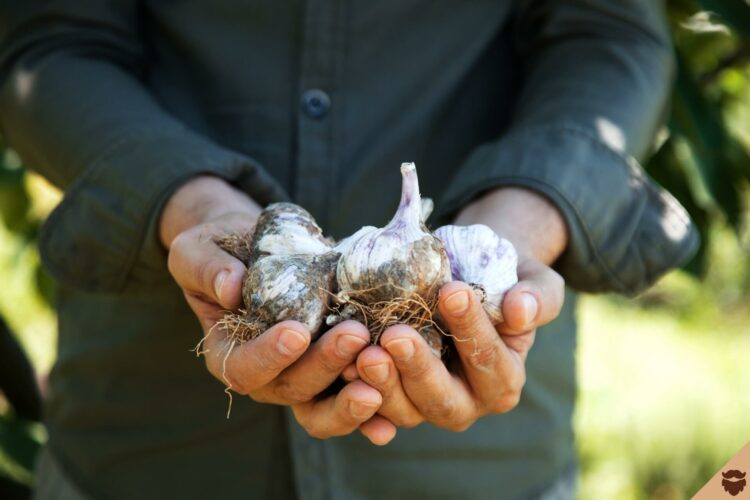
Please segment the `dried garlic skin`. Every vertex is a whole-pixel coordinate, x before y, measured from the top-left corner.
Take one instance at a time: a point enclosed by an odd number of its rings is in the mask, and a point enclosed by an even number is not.
[[[260,331],[264,331],[280,321],[293,320],[303,323],[314,335],[320,330],[326,314],[331,296],[330,290],[334,290],[336,265],[340,255],[334,251],[320,255],[303,254],[291,255],[270,255],[259,258],[248,269],[243,287],[243,299],[246,310],[245,316],[248,321],[258,323]]]
[[[491,229],[484,225],[459,226],[449,225],[438,228],[434,233],[443,243],[447,253],[453,279],[462,281],[474,287],[480,294],[483,299],[483,306],[494,325],[503,322],[502,301],[507,291],[518,282],[517,271],[517,254],[512,244],[499,236]]]
[[[450,281],[450,268],[446,252],[441,242],[426,229],[422,220],[422,207],[415,165],[411,163],[403,163],[401,169],[403,182],[401,200],[395,216],[384,228],[365,226],[353,235],[340,242],[334,249],[341,254],[337,269],[337,280],[341,293],[360,292],[370,302],[386,300],[418,294],[425,296],[437,292],[442,285]]]
[[[331,240],[323,236],[322,231],[310,213],[301,207],[292,203],[283,202],[272,204],[265,208],[260,214],[253,237],[252,246],[252,258],[270,255],[288,255],[301,254],[320,255],[330,252],[333,245]]]

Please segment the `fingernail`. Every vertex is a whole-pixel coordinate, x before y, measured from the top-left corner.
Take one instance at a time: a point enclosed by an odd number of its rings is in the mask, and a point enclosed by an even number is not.
[[[389,367],[387,363],[381,363],[379,364],[363,367],[365,374],[374,382],[379,383],[383,383],[387,381],[389,374]]]
[[[345,334],[338,337],[336,343],[336,347],[341,356],[350,356],[359,352],[368,342],[367,340],[353,335]]]
[[[306,338],[300,333],[294,330],[284,330],[280,336],[278,344],[278,348],[281,353],[287,355],[295,354],[306,346],[307,342]]]
[[[538,311],[538,305],[536,297],[534,295],[525,292],[522,296],[522,301],[524,306],[525,318],[525,325],[530,326],[535,319]]]
[[[389,342],[385,347],[391,354],[397,358],[402,361],[408,361],[414,354],[414,346],[413,342],[409,339],[404,338],[402,339],[397,339]]]
[[[468,294],[466,290],[462,291],[455,292],[446,298],[445,305],[449,313],[453,315],[459,315],[467,311],[470,303]]]
[[[216,298],[220,301],[222,296],[221,294],[224,282],[227,277],[229,273],[226,271],[222,271],[217,274],[215,279],[214,286]]]
[[[359,418],[364,418],[370,415],[377,408],[377,404],[365,402],[357,401],[351,401],[349,406],[350,412],[354,417]]]

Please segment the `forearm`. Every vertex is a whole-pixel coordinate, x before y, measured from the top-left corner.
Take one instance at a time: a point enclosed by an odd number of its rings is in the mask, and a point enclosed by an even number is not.
[[[488,226],[501,236],[512,242],[520,254],[532,257],[549,266],[564,252],[568,242],[568,230],[560,211],[545,197],[531,190],[513,187],[500,187],[485,194],[461,210],[455,220],[455,224],[464,225],[480,223]]]
[[[141,78],[144,68],[141,38],[134,19],[136,2],[124,2],[110,13],[107,3],[61,5],[36,2],[24,9],[30,11],[26,17],[12,15],[21,2],[0,6],[0,17],[20,20],[0,25],[0,125],[5,143],[19,152],[25,163],[65,191],[65,197],[40,235],[40,250],[46,266],[60,283],[88,291],[121,291],[135,266],[152,269],[162,264],[163,254],[150,238],[155,232],[151,225],[164,201],[180,186],[197,175],[211,174],[228,180],[263,205],[287,198],[279,184],[252,159],[221,146],[166,111]],[[203,204],[185,204],[180,212],[190,214]]]

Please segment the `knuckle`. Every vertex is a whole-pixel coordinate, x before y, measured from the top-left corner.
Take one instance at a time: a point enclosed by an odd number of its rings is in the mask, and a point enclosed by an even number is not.
[[[520,391],[507,391],[491,405],[490,410],[494,413],[506,413],[512,410],[517,407],[520,401]]]
[[[280,400],[292,404],[296,404],[306,402],[310,400],[310,396],[303,391],[297,386],[282,378],[276,381],[276,382],[273,386],[273,394]]]
[[[254,402],[265,404],[272,403],[272,399],[265,390],[260,390],[256,391],[252,391],[245,395],[251,398]]]
[[[556,289],[559,290],[563,289],[565,285],[565,281],[561,274],[560,274],[556,271],[553,269],[549,270],[552,274],[552,278],[553,284],[554,284]]]
[[[303,425],[303,427],[308,434],[310,436],[316,439],[326,439],[331,437],[330,433],[325,429],[317,425],[308,424],[307,426]]]
[[[463,432],[467,430],[472,426],[475,421],[473,420],[464,420],[450,425],[446,428],[454,432]]]
[[[242,394],[244,388],[235,378],[231,373],[228,373],[220,359],[215,356],[210,356],[206,355],[204,359],[205,366],[209,373],[216,379],[222,383],[228,388],[235,392]]]
[[[230,389],[234,392],[241,395],[250,395],[251,389],[241,382],[229,372],[221,373],[221,379],[227,386]]]
[[[170,253],[175,252],[173,253],[181,254],[186,246],[188,245],[189,233],[187,232],[182,232],[177,235],[173,240],[170,245]]]
[[[172,242],[167,256],[167,269],[175,278],[179,278],[178,274],[180,270],[180,265],[184,257],[184,252],[185,238],[184,233],[180,233]]]
[[[398,427],[407,429],[411,429],[416,427],[420,425],[423,421],[421,417],[417,415],[410,415],[394,419],[393,423]]]
[[[401,373],[407,376],[412,379],[425,379],[428,375],[431,370],[431,365],[423,360],[415,360],[409,363],[405,366],[401,366],[400,369]]]
[[[497,360],[498,354],[497,346],[493,345],[490,346],[478,347],[469,355],[468,360],[471,367],[483,371],[495,365]]]
[[[453,420],[457,412],[456,402],[452,398],[443,396],[435,399],[428,404],[424,410],[424,414],[429,418],[449,421]]]

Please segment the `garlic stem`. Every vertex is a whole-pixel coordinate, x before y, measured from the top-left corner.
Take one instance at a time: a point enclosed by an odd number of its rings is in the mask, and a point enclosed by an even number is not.
[[[421,219],[422,207],[417,174],[415,164],[411,162],[406,163],[402,163],[400,170],[402,175],[402,189],[400,203],[396,214],[389,225],[394,225],[419,226]]]

